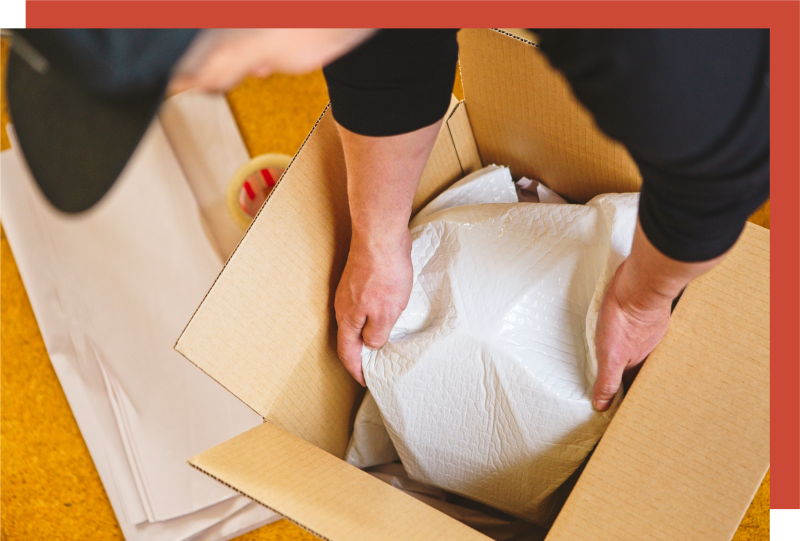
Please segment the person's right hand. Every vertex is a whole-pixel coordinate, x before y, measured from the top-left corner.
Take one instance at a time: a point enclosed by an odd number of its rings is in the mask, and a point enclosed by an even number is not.
[[[442,123],[441,119],[433,124],[408,133],[391,136],[363,136],[350,131],[337,123],[345,158],[347,173],[347,186],[352,232],[349,256],[335,295],[335,308],[338,327],[338,354],[345,367],[361,385],[365,385],[361,364],[362,345],[377,349],[385,344],[394,325],[408,303],[413,283],[411,258],[411,239],[408,226],[417,185]]]
[[[406,229],[404,234],[397,242],[368,246],[354,238],[350,249],[349,256],[335,295],[335,309],[338,326],[338,354],[345,367],[361,386],[365,385],[361,363],[362,344],[376,350],[388,341],[390,332],[409,301],[413,279],[410,255],[411,241],[409,233]]]
[[[373,35],[376,30],[366,29],[332,29],[263,28],[259,29],[212,29],[201,32],[177,64],[168,88],[169,95],[192,88],[207,92],[225,92],[232,89],[247,76],[265,77],[274,73],[303,74],[319,68],[345,54]]]

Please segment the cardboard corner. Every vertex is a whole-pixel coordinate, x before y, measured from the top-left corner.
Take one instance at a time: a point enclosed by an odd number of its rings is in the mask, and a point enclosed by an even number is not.
[[[466,103],[461,101],[448,118],[447,117],[446,123],[453,145],[461,167],[462,176],[468,175],[482,168],[483,166],[473,134]]]
[[[343,456],[348,439],[353,410],[362,391],[339,361],[336,350],[336,332],[333,297],[349,251],[350,224],[344,155],[330,108],[326,108],[176,343],[175,349],[267,420],[337,456]],[[414,212],[464,175],[450,128],[457,130],[459,146],[470,148],[471,130],[462,103],[453,98],[446,117],[453,123],[443,123],[422,177],[414,202]],[[478,159],[473,149],[472,161]]]
[[[348,425],[358,386],[337,359],[335,344],[335,323],[331,298],[346,260],[350,235],[344,157],[331,111],[327,108],[273,191],[177,342],[176,349],[266,419],[339,456],[343,455],[349,432]]]

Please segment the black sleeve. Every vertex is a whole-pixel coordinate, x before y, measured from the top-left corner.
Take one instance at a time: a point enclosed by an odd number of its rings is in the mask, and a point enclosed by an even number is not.
[[[566,75],[577,97],[593,114],[600,128],[626,145],[644,176],[638,215],[646,236],[663,254],[680,261],[693,262],[711,259],[726,252],[736,241],[748,216],[769,197],[769,30],[536,30],[541,48],[552,64]]]
[[[382,136],[402,134],[433,124],[444,116],[449,105],[455,79],[458,51],[455,29],[428,29],[412,30],[380,30],[375,36],[351,52],[323,68],[329,92],[333,117],[345,128],[361,135]]]

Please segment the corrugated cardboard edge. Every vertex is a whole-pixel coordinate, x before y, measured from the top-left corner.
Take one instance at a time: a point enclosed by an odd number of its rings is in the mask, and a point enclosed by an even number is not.
[[[487,537],[383,482],[270,423],[264,423],[193,458],[188,462],[195,468],[218,480],[243,495],[258,502],[322,539],[333,541],[403,540],[486,541]]]
[[[463,173],[457,150],[449,130],[449,121],[457,111],[463,109],[464,105],[453,96],[449,107],[425,168],[421,176],[412,205],[412,216],[442,192],[450,185],[462,177]]]
[[[196,363],[182,350],[181,343],[194,318],[201,309],[230,262],[233,256],[239,249],[244,239],[247,235],[258,217],[264,209],[267,203],[283,180],[290,169],[323,118],[330,108],[330,102],[325,107],[288,165],[277,181],[273,189],[268,195],[266,200],[241,238],[239,242],[228,259],[224,264],[222,269],[211,285],[179,336],[173,347],[179,353],[187,360],[229,392],[241,400],[246,405],[263,417],[263,415],[250,404],[242,399],[234,393],[224,384],[207,371],[201,366]]]
[[[346,445],[353,402],[358,394],[358,387],[336,357],[333,323],[332,290],[346,262],[349,240],[349,227],[345,165],[339,137],[330,110],[326,109],[274,189],[177,342],[175,349],[246,403],[263,417],[335,454],[342,455]]]
[[[447,120],[446,124],[461,168],[462,176],[465,176],[483,167],[476,143],[472,133],[472,129],[467,110],[466,103],[461,102]]]
[[[349,225],[344,157],[330,109],[326,108],[178,339],[175,349],[248,405],[265,419],[339,456],[344,450],[360,390],[348,375],[336,356],[335,325],[330,301],[348,253]],[[460,145],[469,150],[471,139],[469,121],[461,103],[453,98],[442,126],[421,179],[414,211],[464,175],[450,130],[453,126]]]
[[[259,216],[264,210],[268,201],[272,198],[277,189],[311,137],[319,124],[330,108],[330,103],[328,103],[321,113],[288,165],[277,181],[273,189],[268,195],[264,203],[245,232],[234,250],[233,254],[238,250],[246,236]],[[214,281],[193,314],[192,317],[200,310],[203,304],[224,271],[230,261],[230,257],[225,263],[220,273]],[[444,118],[449,119],[456,108],[463,103],[452,96],[450,105]],[[179,344],[191,322],[191,318],[174,344],[174,349],[182,354]],[[474,138],[472,138],[472,143],[474,147]],[[469,134],[471,139],[471,127]],[[184,355],[187,360],[192,361]],[[474,151],[477,152],[477,146]]]
[[[247,234],[253,226],[253,224],[264,209],[267,203],[283,180],[289,170],[327,112],[330,107],[330,103],[328,103],[314,124],[296,153],[277,181],[273,189],[268,195],[264,204],[259,210],[232,253],[231,257],[238,250]],[[177,351],[183,355],[189,362],[195,363],[183,353],[180,348],[180,342],[191,323],[191,320],[202,307],[205,301],[222,275],[231,258],[229,258],[224,264],[222,269],[206,293],[187,324],[182,331],[173,347]]]
[[[674,312],[666,337],[647,360],[547,537],[547,541],[586,540],[719,540],[732,538],[769,466],[769,231],[749,223],[739,241],[720,265],[688,286]]]

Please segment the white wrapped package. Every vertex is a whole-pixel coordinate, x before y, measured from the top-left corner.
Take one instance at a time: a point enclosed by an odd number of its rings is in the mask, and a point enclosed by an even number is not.
[[[593,411],[590,393],[597,373],[593,335],[601,298],[617,267],[630,252],[639,194],[613,194],[596,197],[585,206],[533,203],[472,205],[446,209],[415,220],[412,232],[413,290],[409,304],[393,330],[388,344],[376,351],[365,350],[362,361],[365,379],[400,457],[411,478],[462,495],[535,523],[546,524],[551,520],[551,495],[577,468],[602,435],[619,403],[619,396],[606,414]]]
[[[515,184],[512,179],[509,168],[495,165],[491,165],[466,176],[452,185],[417,213],[411,224],[412,228],[433,213],[450,208],[461,206],[490,203],[517,203],[518,199]],[[345,461],[361,469],[393,462],[399,458],[383,422],[378,406],[368,389],[363,399],[354,421],[354,428],[345,453]],[[399,326],[395,326],[393,336],[397,336],[402,330]],[[366,345],[362,350],[362,356],[370,353]],[[415,289],[414,295],[424,294],[419,289]],[[526,186],[532,185],[532,181],[526,179]],[[411,317],[407,309],[405,314],[406,318]],[[538,189],[548,189],[539,184]],[[554,196],[564,202],[558,195]]]

